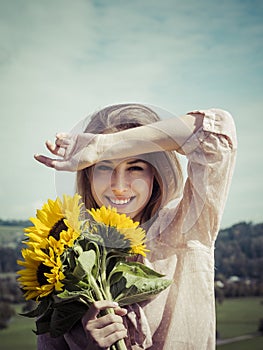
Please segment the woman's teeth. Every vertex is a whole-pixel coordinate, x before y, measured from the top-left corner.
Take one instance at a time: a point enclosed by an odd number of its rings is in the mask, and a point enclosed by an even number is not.
[[[126,204],[130,202],[131,198],[123,199],[116,199],[110,198],[110,201],[114,204],[119,205]]]

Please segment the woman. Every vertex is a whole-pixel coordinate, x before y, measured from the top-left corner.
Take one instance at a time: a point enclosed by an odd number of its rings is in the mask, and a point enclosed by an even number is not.
[[[141,349],[162,350],[215,349],[214,266],[214,245],[223,211],[234,166],[236,150],[236,137],[234,124],[230,113],[217,109],[195,111],[181,117],[161,120],[153,110],[145,106],[136,104],[124,104],[107,107],[94,115],[82,134],[57,134],[55,145],[47,141],[48,150],[61,159],[54,159],[36,154],[36,159],[47,166],[66,171],[77,171],[77,191],[82,195],[86,208],[112,205],[121,213],[125,213],[141,223],[147,230],[147,247],[150,251],[142,262],[173,280],[173,284],[153,300],[122,309],[108,301],[94,303],[82,320],[82,325],[78,325],[62,338],[53,340],[47,335],[39,336],[39,349],[108,349],[116,340],[125,338],[128,349]],[[181,170],[175,151],[187,156],[188,160],[188,177],[183,189]],[[116,315],[97,317],[99,312],[107,307],[113,307]]]

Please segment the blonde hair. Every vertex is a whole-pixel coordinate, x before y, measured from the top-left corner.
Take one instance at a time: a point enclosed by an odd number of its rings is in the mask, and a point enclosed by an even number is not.
[[[154,170],[154,178],[152,195],[141,216],[140,223],[145,223],[155,216],[158,211],[170,201],[180,196],[183,185],[183,178],[180,163],[174,151],[161,151],[145,154],[140,156],[152,166]],[[85,128],[84,132],[99,134],[108,133],[112,133],[153,123],[160,120],[159,116],[151,109],[141,104],[119,104],[107,107],[92,115],[88,124]],[[77,191],[82,197],[85,205],[87,209],[98,207],[96,202],[91,193],[91,183],[93,168],[92,166],[77,172]]]

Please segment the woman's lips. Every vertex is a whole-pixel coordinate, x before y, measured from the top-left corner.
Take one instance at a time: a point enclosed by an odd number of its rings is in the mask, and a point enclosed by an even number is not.
[[[108,201],[113,204],[116,205],[124,205],[130,203],[131,201],[134,197],[124,198],[108,197],[107,196]]]

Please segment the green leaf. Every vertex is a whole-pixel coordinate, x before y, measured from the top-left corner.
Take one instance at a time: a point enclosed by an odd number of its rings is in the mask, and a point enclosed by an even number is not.
[[[27,317],[33,318],[38,317],[43,314],[44,314],[46,310],[50,307],[52,303],[50,299],[43,299],[38,303],[36,308],[30,311],[25,313],[21,313],[20,315]]]
[[[101,252],[97,243],[95,242],[88,242],[86,251],[87,250],[91,250],[91,249],[95,252],[96,258],[96,260],[92,270],[92,273],[95,278],[97,278],[99,273],[100,265],[100,260]]]
[[[78,242],[78,243],[81,247],[83,251],[88,251],[92,250],[95,252],[96,256],[96,261],[93,267],[92,273],[95,278],[98,276],[98,271],[100,267],[100,257],[101,255],[100,248],[98,248],[103,246],[101,242],[99,243],[93,240],[98,235],[90,234],[88,232],[88,237],[83,235],[81,237]],[[99,239],[101,240],[100,236]]]
[[[143,301],[151,298],[165,289],[171,284],[171,281],[163,278],[161,278],[165,276],[140,263],[136,262],[120,262],[112,272],[110,278],[111,278],[111,292],[113,296],[114,300],[118,301],[120,305],[128,305],[134,303]],[[119,274],[123,274],[121,278],[115,274]],[[117,279],[117,283],[112,283],[116,281]]]
[[[112,285],[120,281],[123,276],[123,272],[122,271],[119,271],[115,272],[115,273],[111,275],[110,282],[111,286]]]
[[[49,330],[51,337],[57,337],[62,335],[69,331],[83,316],[88,310],[87,305],[77,301],[69,302],[62,305],[57,306],[53,311],[51,318],[50,325],[50,330]]]
[[[88,305],[94,301],[94,298],[91,289],[87,290],[75,291],[71,291],[65,290],[61,293],[57,295],[54,299],[55,302],[54,307],[58,307],[58,305],[60,305],[73,301],[79,301],[84,303]]]
[[[74,277],[79,278],[77,279],[82,280],[86,275],[90,275],[93,267],[95,265],[96,261],[96,253],[92,250],[87,250],[89,251],[85,251],[78,257],[77,262],[77,264],[73,272]]]
[[[115,268],[117,263],[124,262],[131,254],[122,251],[114,252],[116,251],[111,251],[107,253],[106,262],[106,274],[108,282],[110,280],[110,276],[112,276],[112,273]],[[118,281],[115,279],[120,279],[122,275],[122,273],[118,274],[118,272],[117,271],[114,277],[113,277],[115,280],[116,283]],[[120,275],[118,278],[117,275]],[[114,283],[112,280],[111,283]]]
[[[109,277],[110,280],[114,274],[117,273],[128,273],[132,275],[148,278],[158,278],[166,276],[162,274],[161,274],[141,263],[137,262],[129,262],[119,261],[113,269]]]
[[[72,249],[72,250],[74,253],[74,255],[79,256],[82,254],[83,250],[83,249],[80,244],[78,244],[76,243]]]
[[[144,281],[146,282],[140,281],[138,284],[138,281],[134,282],[134,285],[127,289],[123,290],[122,294],[115,298],[115,302],[116,301],[121,305],[119,306],[129,305],[134,303],[138,303],[152,298],[159,293],[167,288],[171,283],[171,281],[166,279],[155,279],[153,280]]]
[[[50,323],[53,312],[53,308],[51,307],[52,308],[48,308],[44,314],[39,318],[36,321],[36,327],[37,329],[35,333],[38,335],[41,334],[45,333],[50,332]]]
[[[36,334],[40,334],[49,332],[52,337],[57,337],[62,335],[67,332],[73,327],[75,323],[79,321],[87,311],[90,304],[86,295],[77,295],[71,296],[72,293],[69,293],[69,297],[66,299],[61,299],[57,296],[53,297],[54,301],[41,317],[36,321],[36,325],[37,329]]]

